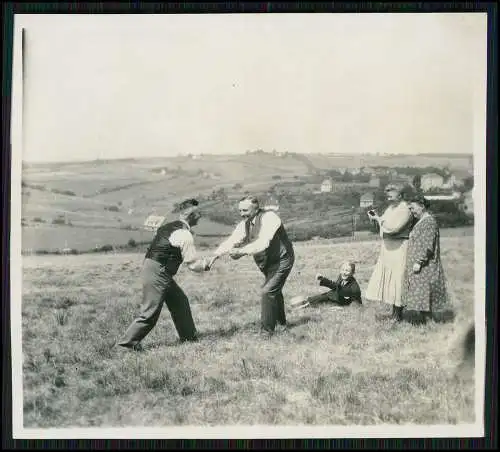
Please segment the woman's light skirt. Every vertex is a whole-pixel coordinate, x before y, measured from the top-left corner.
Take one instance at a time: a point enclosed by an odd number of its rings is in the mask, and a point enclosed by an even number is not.
[[[406,260],[408,240],[404,239],[388,239],[386,238],[381,241],[381,248],[379,256],[366,290],[365,297],[367,300],[378,301],[397,306],[401,306],[402,294],[404,285]]]

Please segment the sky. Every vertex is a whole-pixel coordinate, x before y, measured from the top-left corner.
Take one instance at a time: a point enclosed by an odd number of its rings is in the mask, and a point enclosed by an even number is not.
[[[14,27],[26,29],[23,132],[23,161],[64,161],[175,155],[191,153],[234,154],[256,149],[311,153],[472,153],[484,126],[486,63],[486,14],[479,13],[387,14],[244,14],[222,15],[16,15]]]

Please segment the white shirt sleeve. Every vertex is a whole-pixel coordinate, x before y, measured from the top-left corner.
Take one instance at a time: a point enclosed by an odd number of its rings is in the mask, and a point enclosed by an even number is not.
[[[183,260],[183,263],[188,264],[194,262],[197,258],[197,254],[192,233],[186,229],[177,229],[170,235],[169,240],[172,245],[180,248]]]
[[[245,226],[245,221],[241,221],[236,227],[232,233],[229,238],[219,245],[219,247],[215,251],[213,255],[220,256],[226,253],[238,243],[242,241],[245,237],[246,233]]]
[[[381,232],[389,234],[396,233],[402,230],[408,223],[412,215],[406,203],[402,202],[396,207],[390,207],[386,209],[386,210],[380,219],[380,226]]]
[[[246,254],[252,255],[259,252],[263,251],[267,249],[273,237],[278,229],[282,223],[280,218],[275,212],[271,211],[266,211],[261,218],[261,227],[257,239],[245,246],[241,248],[241,251]]]

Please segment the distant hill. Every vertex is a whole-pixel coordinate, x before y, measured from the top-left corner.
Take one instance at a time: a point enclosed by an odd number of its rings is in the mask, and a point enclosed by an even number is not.
[[[213,199],[213,208],[225,224],[215,221],[203,221],[198,228],[198,235],[227,235],[237,218],[236,201],[247,192],[261,194],[274,190],[279,183],[285,192],[287,182],[291,186],[305,184],[301,190],[313,193],[312,187],[317,186],[328,172],[335,169],[377,166],[398,167],[415,166],[420,167],[433,166],[464,170],[471,164],[469,156],[429,155],[408,156],[404,155],[387,156],[365,155],[274,153],[258,151],[235,155],[192,155],[167,158],[135,158],[57,163],[23,163],[22,218],[26,247],[44,247],[45,242],[64,243],[73,241],[78,234],[91,234],[93,244],[99,236],[98,230],[121,231],[115,235],[122,240],[129,234],[135,240],[141,240],[143,223],[150,214],[168,215],[176,203],[187,197],[198,197],[206,201]],[[304,223],[299,211],[284,212],[283,216],[292,222]],[[332,216],[336,209],[326,211]],[[315,220],[323,222],[324,215]],[[339,206],[338,211],[342,211],[345,207]]]

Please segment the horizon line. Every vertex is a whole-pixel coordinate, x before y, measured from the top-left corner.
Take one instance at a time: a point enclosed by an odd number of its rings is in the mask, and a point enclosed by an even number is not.
[[[105,161],[120,161],[129,160],[139,161],[159,159],[165,160],[193,156],[201,156],[228,157],[241,156],[250,154],[261,153],[273,155],[273,151],[254,150],[231,153],[192,153],[194,152],[179,153],[175,155],[166,156],[154,155],[148,156],[114,157],[100,157],[91,159],[65,160],[22,160],[22,164],[41,164],[72,163],[85,163]],[[293,155],[315,155],[360,157],[364,156],[377,157],[410,157],[414,156],[443,157],[447,156],[452,157],[474,157],[474,153],[444,152],[396,153],[373,152],[355,153],[329,152],[330,153],[318,152],[303,152],[281,151],[274,151],[281,154],[287,153]]]

